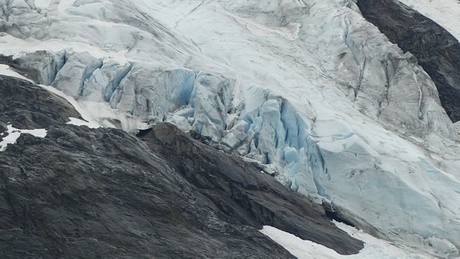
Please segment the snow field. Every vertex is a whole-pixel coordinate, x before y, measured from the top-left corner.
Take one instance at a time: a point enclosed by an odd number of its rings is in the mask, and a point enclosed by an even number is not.
[[[364,248],[357,254],[353,255],[342,255],[329,248],[307,240],[303,240],[293,235],[270,226],[264,226],[261,232],[282,246],[293,255],[300,259],[348,259],[368,259],[372,258],[385,259],[428,259],[433,258],[429,255],[414,251],[409,248],[402,249],[394,245],[390,242],[378,239],[355,228],[338,222],[334,222],[338,227],[345,231],[350,235],[364,242],[365,244]]]

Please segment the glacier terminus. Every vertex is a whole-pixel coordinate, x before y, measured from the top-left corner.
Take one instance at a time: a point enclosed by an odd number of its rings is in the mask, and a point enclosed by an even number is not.
[[[101,105],[124,115],[125,119],[94,114],[98,124],[134,133],[160,122],[170,122],[182,130],[202,138],[207,144],[257,165],[263,173],[272,175],[289,188],[305,195],[341,219],[377,237],[443,258],[459,257],[460,241],[460,124],[451,121],[441,103],[436,85],[412,53],[403,51],[364,17],[354,0],[281,0],[267,1],[245,0],[226,1],[222,0],[155,0],[0,0],[0,52],[3,60],[12,59],[19,68],[18,72],[36,83],[52,87],[75,99],[81,106],[90,112]]]

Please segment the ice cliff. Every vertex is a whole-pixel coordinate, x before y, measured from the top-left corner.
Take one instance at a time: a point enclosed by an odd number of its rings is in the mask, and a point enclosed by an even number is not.
[[[259,163],[266,173],[275,174],[278,179],[293,189],[311,197],[342,218],[377,236],[420,248],[442,257],[456,256],[460,247],[460,160],[459,131],[450,120],[440,103],[437,90],[432,80],[417,63],[417,59],[390,42],[377,28],[365,20],[354,2],[342,0],[214,1],[96,1],[73,0],[35,1],[14,0],[0,2],[1,54],[13,57],[21,68],[39,72],[29,76],[36,82],[53,86],[82,102],[109,102],[111,107],[152,124],[161,121],[173,122],[182,130],[195,133],[221,149]],[[120,127],[130,132],[135,128],[120,122]]]

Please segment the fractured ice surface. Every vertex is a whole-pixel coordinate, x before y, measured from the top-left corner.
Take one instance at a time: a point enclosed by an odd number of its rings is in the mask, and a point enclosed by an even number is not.
[[[21,0],[1,2],[3,35],[0,39],[1,53],[19,58],[23,65],[42,71],[38,83],[51,85],[82,103],[107,102],[121,113],[141,119],[145,122],[168,121],[175,123],[182,129],[200,134],[221,149],[263,164],[263,168],[293,189],[325,203],[338,214],[360,227],[382,237],[422,248],[441,256],[455,255],[460,245],[460,173],[458,125],[454,127],[441,107],[435,86],[410,53],[403,53],[397,46],[390,43],[375,27],[364,20],[352,1],[319,0],[299,1],[127,1],[38,1],[34,7]]]

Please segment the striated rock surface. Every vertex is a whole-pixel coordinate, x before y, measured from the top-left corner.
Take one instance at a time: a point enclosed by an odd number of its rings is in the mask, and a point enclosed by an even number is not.
[[[162,121],[171,122],[181,129],[200,136],[215,147],[261,165],[263,170],[276,176],[282,183],[324,205],[333,213],[367,231],[397,244],[414,246],[440,256],[457,256],[460,245],[460,192],[459,133],[442,106],[434,83],[412,54],[403,51],[363,17],[355,1],[347,0],[210,1],[126,0],[105,1],[91,0],[33,1],[16,0],[0,2],[2,53],[17,64],[15,68],[37,82],[53,86],[76,99],[90,110],[103,102],[122,113],[152,125]],[[125,125],[113,122],[122,129],[135,130],[139,124]]]
[[[264,225],[271,225],[334,249],[343,254],[357,253],[363,246],[361,242],[352,238],[332,224],[321,207],[282,185],[273,178],[250,164],[194,140],[170,124],[158,124],[153,129],[140,132],[138,138],[118,129],[92,129],[52,122],[44,139],[23,133],[15,145],[8,145],[6,151],[0,153],[0,258],[95,258],[99,257],[138,258],[293,258],[288,252],[258,231]],[[9,86],[10,91],[2,91],[2,97],[21,102],[24,110],[29,108],[46,117],[55,118],[63,115],[60,110],[67,104],[43,102],[56,97],[25,81],[3,76],[0,84]],[[22,123],[21,119],[7,116],[14,106],[5,106],[2,119],[14,123]],[[25,96],[39,93],[36,98],[17,98],[17,90]]]
[[[11,77],[0,76],[0,120],[4,123],[10,123],[15,127],[25,129],[43,128],[68,122],[70,117],[78,118],[80,115],[67,101],[60,97],[50,93],[36,85],[29,82]]]

